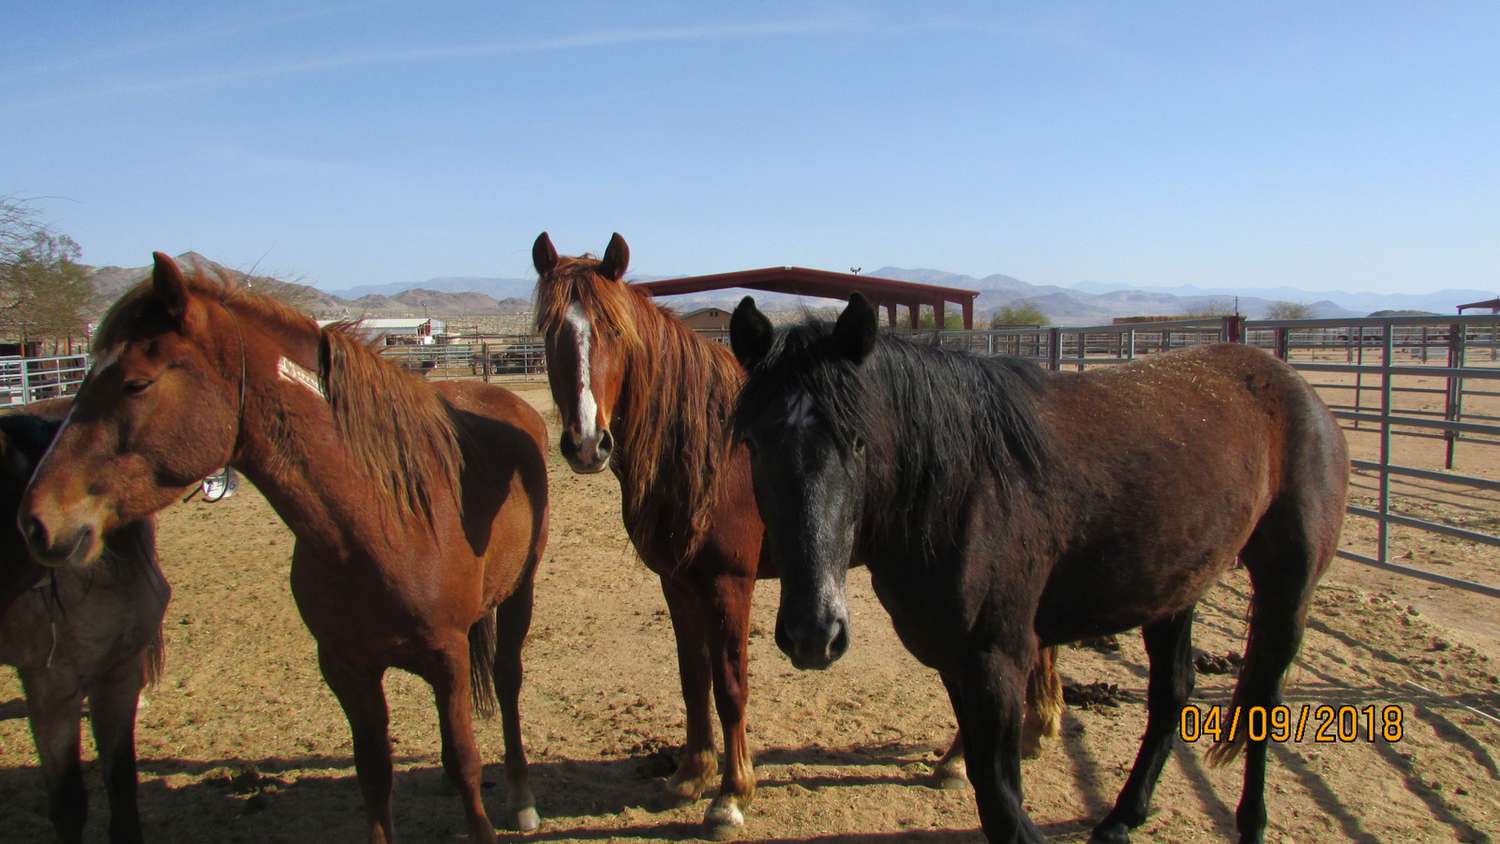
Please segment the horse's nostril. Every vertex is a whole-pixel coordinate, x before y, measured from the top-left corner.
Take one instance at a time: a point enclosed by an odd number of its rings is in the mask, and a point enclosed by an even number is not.
[[[835,621],[836,630],[835,634],[829,645],[828,654],[830,661],[838,659],[847,652],[849,645],[848,625],[844,620]]]
[[[25,539],[33,551],[40,551],[48,548],[46,527],[41,520],[34,516],[23,516],[21,528]]]
[[[612,452],[612,436],[608,430],[604,430],[600,434],[599,442],[597,448],[598,453],[601,459],[606,457]]]

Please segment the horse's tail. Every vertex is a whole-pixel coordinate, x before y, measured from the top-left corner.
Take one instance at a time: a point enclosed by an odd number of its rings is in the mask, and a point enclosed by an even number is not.
[[[1057,649],[1054,645],[1039,648],[1037,662],[1028,680],[1028,696],[1040,721],[1040,735],[1046,738],[1056,738],[1060,732],[1061,716],[1064,706],[1062,682],[1055,665]]]
[[[166,651],[163,627],[158,625],[142,653],[144,688],[155,689],[165,671]]]
[[[471,693],[474,712],[482,718],[490,718],[495,714],[497,705],[494,677],[496,639],[496,612],[494,607],[489,607],[481,618],[470,627],[469,634]]]
[[[1248,743],[1248,724],[1241,721],[1247,719],[1250,694],[1251,659],[1259,659],[1259,649],[1255,647],[1256,627],[1252,618],[1244,652],[1245,659],[1240,668],[1228,708],[1222,711],[1219,738],[1206,750],[1205,759],[1210,767],[1221,767],[1235,760]],[[1253,614],[1253,608],[1247,611],[1247,615]]]

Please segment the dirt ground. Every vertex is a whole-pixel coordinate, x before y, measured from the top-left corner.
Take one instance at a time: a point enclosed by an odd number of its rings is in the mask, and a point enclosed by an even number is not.
[[[286,582],[292,537],[259,495],[247,487],[224,503],[178,505],[160,518],[160,555],[176,594],[167,615],[168,669],[140,715],[141,800],[147,836],[154,840],[289,841],[358,839],[360,804],[345,719],[316,669],[313,643],[297,615]],[[1500,666],[1495,602],[1337,561],[1316,596],[1306,643],[1286,687],[1290,706],[1401,706],[1401,741],[1315,743],[1312,736],[1272,748],[1268,790],[1271,838],[1280,841],[1490,841],[1500,828]],[[692,840],[707,801],[672,807],[661,800],[661,780],[685,729],[670,627],[656,580],[634,557],[619,520],[619,488],[611,475],[576,476],[554,454],[551,469],[554,516],[526,661],[523,721],[543,827],[520,841]],[[771,642],[778,584],[759,586],[751,643],[750,737],[760,786],[743,838],[751,841],[981,841],[971,791],[940,791],[924,779],[956,723],[937,679],[901,648],[862,571],[849,577],[853,649],[828,672],[797,673]],[[1144,725],[1145,657],[1138,636],[1119,636],[1119,651],[1065,647],[1059,666],[1069,684],[1117,684],[1119,703],[1069,707],[1061,739],[1024,767],[1027,809],[1053,841],[1084,841],[1123,783]],[[396,825],[405,841],[446,841],[464,838],[461,808],[441,782],[436,718],[429,689],[417,678],[393,671],[387,679],[397,760]],[[1154,816],[1135,834],[1138,841],[1193,842],[1231,839],[1241,769],[1207,767],[1202,744],[1182,744],[1162,776]],[[0,839],[45,841],[51,834],[17,680],[0,673]],[[1242,651],[1247,581],[1238,571],[1210,593],[1199,609],[1195,646],[1213,657]],[[1475,576],[1493,565],[1494,553],[1424,536],[1415,550]],[[479,724],[492,818],[504,807],[500,725],[493,719]],[[1196,703],[1226,703],[1233,675],[1200,673]],[[92,767],[90,840],[103,840],[104,798]],[[550,400],[539,384],[522,393],[550,413]]]

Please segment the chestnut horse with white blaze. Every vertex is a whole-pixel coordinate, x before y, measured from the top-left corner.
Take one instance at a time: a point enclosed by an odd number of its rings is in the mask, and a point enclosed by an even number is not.
[[[563,425],[558,448],[576,473],[594,473],[610,468],[620,482],[624,525],[641,559],[659,576],[673,624],[687,721],[684,755],[666,787],[672,797],[698,800],[718,769],[709,710],[711,688],[724,736],[725,762],[719,793],[706,810],[704,822],[711,834],[727,834],[741,826],[756,786],[745,734],[748,690],[748,631],[755,580],[779,577],[776,567],[762,555],[763,525],[754,500],[746,450],[731,441],[728,418],[745,374],[727,347],[703,338],[668,310],[658,307],[644,291],[622,282],[630,261],[628,245],[614,233],[602,258],[559,256],[545,231],[534,242],[536,329],[544,335],[549,385]],[[1044,648],[1028,685],[1027,746],[1032,756],[1040,749],[1040,735],[1056,736],[1062,704],[1061,685],[1053,669],[1054,651]],[[946,788],[964,783],[961,738],[957,738],[938,766],[936,780]]]
[[[179,269],[171,258],[157,252],[152,277],[123,295],[101,322],[94,339],[95,363],[48,455],[41,462],[20,506],[19,521],[34,554],[48,564],[84,564],[98,556],[105,533],[167,506],[221,465],[232,465],[253,482],[296,536],[289,579],[300,613],[317,642],[319,667],[349,719],[369,841],[392,840],[392,761],[383,675],[392,666],[416,673],[432,685],[437,703],[445,772],[460,794],[472,841],[495,840],[481,797],[481,760],[473,734],[472,705],[488,710],[497,695],[502,715],[511,821],[524,830],[538,825],[520,733],[521,649],[529,628],[535,572],[545,544],[548,513],[544,423],[538,413],[504,389],[471,382],[430,385],[381,358],[344,324],[320,328],[308,317],[273,301]]]

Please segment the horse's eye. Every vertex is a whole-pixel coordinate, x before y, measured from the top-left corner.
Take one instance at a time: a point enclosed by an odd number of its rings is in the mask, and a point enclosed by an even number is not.
[[[865,449],[865,443],[863,439],[859,437],[854,437],[851,442],[851,447],[852,453],[856,456],[863,456]]]
[[[126,394],[134,396],[141,394],[154,384],[153,379],[139,378],[127,380],[124,385]]]

